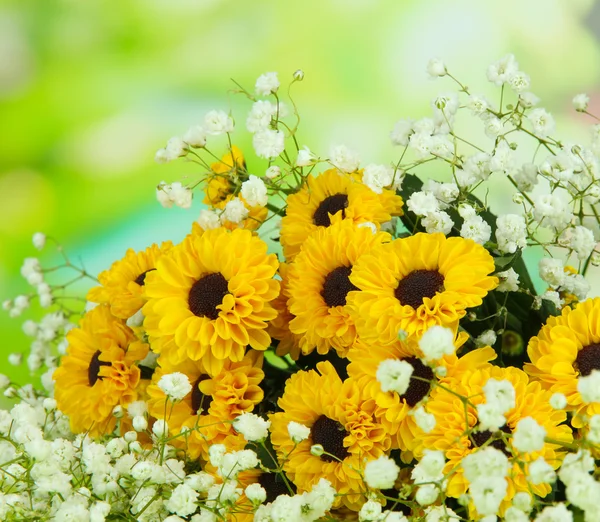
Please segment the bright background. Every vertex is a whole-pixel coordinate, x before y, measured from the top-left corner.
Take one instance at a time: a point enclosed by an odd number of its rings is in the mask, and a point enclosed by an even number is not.
[[[429,116],[429,99],[438,92],[452,87],[450,83],[429,81],[424,71],[429,57],[441,56],[454,74],[477,92],[494,93],[484,77],[487,65],[511,51],[532,79],[532,89],[556,118],[560,134],[585,139],[588,119],[572,111],[570,101],[576,92],[588,92],[599,110],[600,36],[600,4],[592,0],[505,0],[496,3],[477,0],[306,0],[300,1],[154,0],[3,0],[0,4],[0,300],[29,291],[18,271],[24,257],[39,255],[31,246],[31,234],[40,230],[59,239],[73,258],[82,258],[89,270],[96,273],[122,256],[128,247],[139,249],[157,241],[182,238],[198,214],[198,203],[190,211],[164,209],[155,201],[154,187],[160,180],[173,181],[194,170],[187,164],[155,165],[152,155],[172,135],[182,133],[212,108],[236,107],[241,128],[248,103],[229,94],[231,77],[251,89],[258,74],[278,70],[283,81],[300,67],[307,77],[295,90],[303,121],[299,140],[324,156],[333,143],[344,143],[358,150],[364,162],[386,163],[398,156],[389,144],[388,134],[397,118]],[[1,312],[0,370],[23,382],[28,379],[27,370],[8,368],[6,355],[26,348],[27,338],[20,332],[21,319],[11,320]],[[47,266],[58,259],[49,252],[42,257]],[[600,293],[596,277],[594,295]]]

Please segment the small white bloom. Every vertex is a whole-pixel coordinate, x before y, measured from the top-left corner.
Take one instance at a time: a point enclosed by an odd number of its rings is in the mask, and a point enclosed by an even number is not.
[[[434,325],[427,329],[420,338],[418,342],[419,347],[423,353],[426,360],[431,361],[440,359],[445,355],[451,355],[455,352],[454,335],[451,329],[438,325]]]
[[[277,74],[277,72],[269,72],[261,75],[257,80],[255,86],[255,91],[257,95],[262,96],[267,96],[276,92],[280,85]]]
[[[246,126],[249,132],[253,133],[270,128],[273,118],[277,116],[278,112],[278,105],[266,100],[259,100],[253,104],[246,121]]]
[[[534,520],[534,522],[573,522],[573,515],[571,511],[569,511],[565,505],[561,503],[555,505],[546,507],[538,514]]]
[[[18,366],[22,364],[23,357],[23,353],[10,353],[8,357],[8,361],[11,365],[16,366]]]
[[[480,245],[484,245],[491,238],[491,227],[481,216],[475,215],[464,220],[460,232],[461,237],[472,240]]]
[[[416,494],[415,499],[419,505],[424,506],[429,505],[433,503],[437,500],[439,494],[439,490],[435,485],[431,484],[426,484],[419,487]]]
[[[538,485],[544,483],[550,483],[554,482],[556,478],[556,474],[552,466],[545,461],[543,457],[540,457],[529,464],[528,473],[528,480],[534,485]]]
[[[514,387],[510,381],[506,380],[497,380],[491,377],[482,388],[488,403],[494,403],[498,405],[501,412],[504,413],[515,407],[516,395]]]
[[[469,491],[477,512],[481,515],[494,515],[498,512],[501,503],[507,492],[508,487],[508,483],[505,478],[501,477],[490,476],[485,478],[481,477],[476,481],[470,484]]]
[[[350,173],[354,172],[359,169],[360,161],[358,154],[344,145],[336,145],[331,148],[329,155],[329,159],[332,165],[341,171]]]
[[[509,80],[512,76],[518,72],[518,64],[513,54],[508,54],[496,62],[490,65],[487,70],[487,76],[488,80],[498,86],[500,86]]]
[[[243,223],[241,222],[248,217],[249,211],[244,204],[240,199],[241,198],[236,197],[229,201],[227,203],[223,212],[220,217],[222,224],[228,221],[237,224]]]
[[[539,262],[538,265],[540,277],[541,279],[555,288],[560,286],[564,283],[565,277],[564,267],[563,263],[560,259],[543,257]]]
[[[528,492],[522,491],[515,494],[512,500],[512,503],[515,508],[526,513],[530,512],[532,508],[532,497]]]
[[[407,206],[410,211],[419,216],[425,216],[430,213],[435,212],[439,210],[439,202],[432,192],[421,192],[414,192],[407,201]]]
[[[496,274],[500,282],[496,290],[500,292],[517,292],[519,289],[519,275],[511,267],[507,270]]]
[[[219,228],[220,224],[220,220],[218,215],[215,211],[207,209],[201,209],[199,217],[197,221],[200,226],[203,230],[210,230],[214,229]]]
[[[550,398],[550,404],[553,409],[558,410],[563,410],[567,405],[567,400],[565,395],[561,393],[554,393]]]
[[[512,441],[513,445],[518,451],[527,453],[529,452],[540,451],[545,445],[544,439],[546,435],[546,431],[544,427],[539,425],[534,418],[528,416],[520,419],[516,426],[516,430],[514,431]]]
[[[479,419],[479,429],[483,431],[487,430],[493,432],[498,430],[506,423],[506,419],[497,403],[481,403],[476,406],[478,421]]]
[[[247,441],[252,442],[256,442],[264,440],[268,437],[268,429],[271,425],[271,421],[266,421],[260,417],[252,413],[245,412],[234,419],[233,426],[237,432],[242,434]]]
[[[217,110],[212,110],[205,115],[203,127],[208,134],[213,135],[219,135],[233,132],[234,128],[234,123],[231,117],[223,111]]]
[[[266,491],[259,483],[254,483],[246,487],[245,492],[246,497],[255,505],[261,504],[266,501],[267,495]]]
[[[600,444],[600,415],[598,414],[592,416],[589,420],[588,427],[589,425],[589,430],[587,434],[587,440],[594,444]]]
[[[536,95],[530,92],[519,93],[519,101],[522,106],[526,108],[530,108],[538,104],[540,100]]]
[[[556,291],[549,290],[545,292],[539,297],[543,300],[549,301],[549,302],[553,303],[556,308],[559,309],[564,305],[564,300],[561,299],[560,294]]]
[[[593,369],[589,375],[585,376],[581,376],[578,378],[577,389],[581,396],[582,400],[586,403],[600,402],[600,370]]]
[[[409,140],[414,131],[413,128],[414,121],[411,118],[406,120],[400,120],[395,124],[394,128],[390,133],[390,138],[393,145],[402,146],[406,146],[409,144]]]
[[[33,244],[36,249],[41,250],[43,249],[46,243],[46,235],[40,232],[36,232],[33,236],[32,240]]]
[[[575,96],[572,101],[574,107],[577,112],[583,112],[587,111],[590,99],[588,95],[584,93],[580,93]]]
[[[258,156],[262,158],[269,159],[279,156],[285,149],[285,138],[282,131],[270,129],[263,129],[254,134],[253,141],[253,146]]]
[[[163,438],[167,436],[168,434],[169,428],[167,423],[165,420],[159,419],[154,422],[152,429],[153,434],[157,437],[159,438]]]
[[[192,391],[192,386],[187,375],[179,372],[174,372],[162,376],[158,382],[158,386],[171,400],[178,401],[183,399],[186,395]]]
[[[537,108],[528,113],[528,119],[532,125],[535,134],[540,137],[546,137],[554,131],[555,127],[555,121],[551,114],[542,108]]]
[[[496,221],[497,228],[496,231],[496,239],[498,243],[498,249],[504,253],[515,253],[518,248],[525,248],[527,245],[527,227],[524,217],[514,214],[505,214],[498,217]]]
[[[496,343],[497,337],[495,331],[490,329],[483,332],[475,339],[476,344],[481,347],[484,346],[492,346]]]
[[[139,432],[145,431],[147,429],[148,425],[147,419],[143,416],[137,416],[132,419],[132,424],[135,430]]]
[[[556,229],[561,229],[571,221],[572,215],[567,202],[555,193],[550,194],[542,194],[536,197],[534,201],[534,217],[541,225]]]
[[[422,219],[421,223],[425,228],[427,233],[431,234],[436,233],[442,233],[447,236],[451,231],[454,224],[449,214],[441,210],[429,213]]]
[[[530,88],[530,77],[525,73],[521,71],[518,71],[509,78],[508,82],[513,91],[520,93],[526,91]]]
[[[359,521],[374,521],[378,520],[382,512],[382,506],[377,502],[373,500],[369,500],[362,506],[359,512]]]
[[[186,484],[178,484],[172,492],[170,497],[164,506],[172,513],[175,513],[180,516],[183,517],[190,515],[195,512],[197,507],[198,493],[196,491]]]
[[[487,446],[473,453],[471,453],[462,459],[461,464],[463,468],[465,478],[471,483],[475,482],[482,478],[490,476],[505,477],[508,473],[510,466],[508,459],[503,452],[491,446]]]
[[[295,71],[293,75],[294,80],[298,81],[302,81],[304,78],[304,71],[300,69],[299,69]]]
[[[438,58],[433,58],[428,61],[427,67],[427,72],[431,78],[444,77],[447,73],[446,66],[442,60]]]
[[[473,114],[478,116],[482,115],[487,114],[487,109],[490,108],[490,104],[486,98],[480,95],[470,95],[466,106],[470,109]]]
[[[255,175],[250,175],[248,180],[242,183],[241,195],[251,207],[263,207],[268,203],[267,189],[263,181]]]
[[[274,179],[280,176],[281,174],[281,168],[278,166],[272,166],[266,169],[265,176],[269,179]]]
[[[0,390],[4,390],[10,386],[10,380],[6,375],[2,374],[0,374]]]
[[[184,135],[182,139],[186,143],[190,146],[196,148],[202,148],[206,145],[207,139],[206,132],[203,127],[197,125],[189,128]]]
[[[539,171],[538,167],[534,164],[530,163],[524,163],[519,170],[518,168],[513,174],[513,176],[519,190],[523,192],[527,192],[532,190],[535,186],[537,184]]]
[[[560,240],[561,244],[565,244],[575,252],[579,260],[585,260],[590,256],[596,245],[593,232],[585,226],[577,226],[568,228],[561,236]],[[570,220],[571,215],[569,211],[568,215]]]
[[[365,481],[370,488],[377,489],[389,489],[393,488],[396,480],[401,469],[397,465],[394,460],[382,454],[378,459],[367,462],[364,472]]]
[[[516,157],[515,152],[505,140],[502,140],[496,147],[489,163],[490,172],[501,172],[508,175],[513,173],[516,169]]]
[[[363,171],[362,182],[374,192],[378,194],[382,193],[384,189],[390,188],[396,190],[401,185],[402,179],[400,172],[395,172],[390,166],[383,165],[368,164]]]
[[[393,391],[402,396],[408,388],[413,370],[412,365],[405,361],[394,359],[387,359],[380,363],[376,373],[376,377],[380,385],[383,392]]]
[[[193,195],[191,189],[180,182],[175,182],[171,184],[169,195],[171,200],[176,206],[184,209],[188,209],[191,207]]]
[[[425,433],[429,433],[435,428],[436,422],[435,416],[433,414],[429,413],[421,406],[420,406],[415,409],[411,410],[411,413],[414,417],[415,422],[420,429]]]
[[[296,443],[299,443],[307,439],[310,435],[310,428],[302,424],[298,423],[294,421],[289,421],[287,429],[288,429],[288,433],[292,441]]]
[[[316,161],[316,157],[310,150],[307,146],[305,146],[298,151],[296,162],[296,166],[303,167],[312,165]]]

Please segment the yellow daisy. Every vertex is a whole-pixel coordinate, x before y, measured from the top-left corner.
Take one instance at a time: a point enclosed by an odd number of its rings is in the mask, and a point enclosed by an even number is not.
[[[447,238],[441,233],[431,234],[419,233],[411,237],[398,239],[378,247],[357,262],[350,278],[351,283],[362,291],[351,294],[347,301],[359,335],[364,340],[387,344],[396,341],[400,330],[419,336],[432,325],[452,325],[465,315],[467,308],[480,305],[484,296],[498,285],[498,278],[489,275],[495,270],[493,257],[481,246],[470,240],[457,237]]]
[[[180,363],[188,358],[194,361],[202,360],[205,367],[213,374],[219,373],[226,360],[241,361],[248,345],[257,350],[266,350],[272,341],[266,330],[268,322],[278,314],[270,303],[278,294],[279,282],[273,278],[278,266],[276,255],[267,253],[267,245],[249,231],[239,229],[231,232],[223,228],[203,232],[197,227],[186,239],[159,260],[155,271],[150,272],[146,280],[145,293],[148,300],[143,309],[144,323],[154,350],[159,353],[165,351],[172,364]]]
[[[539,379],[544,387],[554,393],[558,392],[567,396],[568,410],[574,412],[572,423],[575,428],[582,428],[585,423],[582,417],[600,414],[600,403],[585,404],[577,388],[577,384],[579,376],[587,376],[594,370],[600,370],[600,298],[593,298],[582,302],[573,307],[564,307],[560,316],[550,317],[537,336],[530,339],[527,351],[531,362],[524,365],[524,370],[533,377]]]
[[[203,202],[210,206],[218,208],[223,208],[228,197],[234,193],[238,185],[239,172],[246,172],[246,165],[243,154],[237,146],[233,145],[230,151],[223,156],[221,160],[216,162],[211,165],[211,172],[206,180],[206,185],[204,189],[205,195]]]
[[[289,277],[289,264],[282,262],[279,266],[279,274],[281,278],[279,296],[271,303],[277,312],[277,316],[271,321],[267,330],[271,337],[279,341],[276,350],[276,355],[283,356],[289,354],[292,359],[296,360],[299,358],[301,351],[300,347],[302,336],[294,333],[290,331],[289,324],[294,318],[294,315],[289,311],[287,290]]]
[[[334,508],[342,504],[355,511],[359,510],[365,500],[362,494],[362,482],[357,471],[363,467],[365,460],[374,460],[389,450],[391,443],[390,437],[382,425],[374,419],[376,404],[372,397],[367,396],[354,379],[341,380],[329,361],[317,364],[317,370],[301,371],[288,378],[283,396],[279,399],[278,404],[283,411],[271,415],[271,440],[287,475],[300,492],[307,491],[322,478],[329,480],[340,496],[336,498]],[[288,433],[288,425],[291,420],[303,424],[311,429],[310,437],[295,446]],[[327,454],[316,456],[310,453],[313,444],[321,444]]]
[[[74,328],[67,335],[68,346],[67,351],[53,375],[55,382],[55,397],[58,409],[70,417],[71,430],[75,433],[89,432],[90,436],[97,437],[112,432],[116,424],[116,419],[112,414],[114,407],[118,405],[125,407],[133,401],[137,400],[141,375],[137,363],[146,357],[149,349],[148,345],[139,341],[132,330],[128,328],[122,320],[112,316],[108,305],[99,305],[87,313],[81,320],[78,328]]]
[[[108,303],[112,314],[122,319],[127,319],[139,311],[145,302],[143,295],[143,288],[147,273],[155,269],[157,260],[174,246],[168,240],[159,246],[155,244],[142,251],[136,253],[133,249],[127,250],[125,257],[114,263],[109,270],[101,272],[98,278],[101,285],[90,289],[86,297],[89,301],[95,303]]]
[[[158,360],[159,364],[153,376],[152,383],[147,390],[149,396],[148,411],[153,417],[167,421],[173,445],[186,450],[190,458],[208,460],[208,448],[214,444],[224,444],[230,452],[245,448],[246,442],[242,435],[235,431],[230,421],[244,412],[250,412],[263,398],[263,392],[259,385],[264,376],[262,365],[263,353],[252,350],[239,362],[226,361],[221,371],[214,374],[200,361],[186,360],[178,364],[173,364],[162,356]],[[175,403],[168,402],[166,396],[157,384],[161,377],[174,372],[180,372],[187,376],[192,386],[192,391],[180,401]],[[189,430],[186,435],[180,435],[185,429]]]
[[[507,454],[512,465],[507,478],[508,490],[501,506],[501,514],[509,505],[516,492],[530,492],[543,498],[553,489],[547,484],[533,485],[526,480],[529,463],[542,456],[554,469],[558,468],[564,455],[560,446],[548,443],[539,451],[522,454],[512,448],[510,439],[506,445],[500,438],[489,443],[492,434],[488,431],[479,431],[476,405],[486,402],[483,387],[490,378],[509,381],[514,387],[516,394],[515,407],[506,413],[506,424],[501,431],[510,435],[520,420],[530,416],[545,429],[548,438],[568,444],[572,441],[572,430],[564,423],[566,416],[565,411],[555,411],[549,404],[551,393],[543,390],[539,382],[530,382],[524,371],[512,367],[502,368],[488,364],[483,367],[463,373],[460,378],[452,383],[452,392],[470,398],[466,409],[459,397],[447,390],[436,387],[431,393],[425,409],[436,418],[435,428],[429,433],[420,433],[418,437],[419,444],[418,455],[425,449],[444,451],[447,461],[443,473],[449,473],[446,495],[456,498],[468,490],[468,482],[464,476],[461,462],[464,457],[474,452],[484,444],[488,443]]]
[[[350,176],[334,169],[329,169],[316,178],[309,174],[305,184],[298,193],[288,196],[286,214],[281,223],[281,242],[286,259],[290,261],[298,254],[302,245],[312,232],[321,227],[328,227],[334,220],[348,219],[355,223],[372,222],[378,227],[382,223],[390,220],[392,216],[402,215],[402,200],[400,196],[386,194],[384,198]]]
[[[437,377],[431,367],[424,364],[421,360],[424,356],[413,336],[405,342],[398,341],[391,345],[386,346],[374,344],[364,345],[360,342],[348,352],[348,375],[357,380],[366,393],[375,398],[377,405],[376,416],[392,438],[393,447],[409,453],[405,456],[410,461],[410,454],[417,445],[417,437],[420,432],[410,411],[420,402],[428,397],[432,384],[421,379],[448,384],[459,378],[465,372],[482,366],[497,356],[493,348],[487,347],[472,351],[459,358],[456,354],[446,355],[434,365],[446,368],[444,377]],[[393,391],[383,392],[376,375],[379,365],[387,359],[403,360],[411,364],[414,370],[406,393],[401,396]],[[468,333],[455,334],[455,345],[458,350],[468,338]]]
[[[349,282],[353,267],[360,257],[383,243],[391,240],[389,234],[383,232],[375,233],[368,227],[359,227],[349,220],[341,220],[327,228],[319,228],[305,241],[301,251],[291,264],[287,292],[289,296],[288,306],[293,317],[289,324],[290,331],[301,336],[300,345],[304,354],[308,354],[316,348],[319,354],[326,354],[332,346],[342,358],[357,340],[356,330],[346,304],[347,297],[358,289]]]

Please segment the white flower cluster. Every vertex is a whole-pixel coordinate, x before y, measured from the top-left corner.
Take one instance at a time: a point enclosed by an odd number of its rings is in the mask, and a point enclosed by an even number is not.
[[[490,378],[483,387],[486,402],[477,405],[477,414],[479,422],[479,430],[484,431],[488,430],[494,432],[501,428],[507,422],[504,414],[515,407],[515,401],[516,393],[512,384],[506,380],[499,381],[495,379]]]

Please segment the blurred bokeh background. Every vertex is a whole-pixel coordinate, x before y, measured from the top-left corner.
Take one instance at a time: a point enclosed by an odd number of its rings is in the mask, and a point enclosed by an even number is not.
[[[555,116],[560,135],[585,140],[589,119],[572,111],[571,99],[577,92],[589,92],[593,108],[600,109],[600,2],[595,0],[505,0],[496,3],[477,0],[311,0],[293,1],[175,0],[1,0],[0,5],[0,300],[29,291],[18,272],[24,257],[38,255],[31,243],[31,235],[39,230],[59,239],[74,260],[81,258],[90,272],[97,273],[122,256],[128,247],[139,249],[157,241],[182,238],[199,212],[199,202],[191,210],[163,209],[155,200],[154,187],[160,180],[174,181],[194,170],[188,163],[156,165],[152,155],[172,135],[182,133],[209,109],[248,108],[248,102],[227,92],[233,87],[230,77],[251,89],[258,74],[277,70],[283,82],[298,68],[305,70],[305,80],[294,89],[303,120],[299,140],[324,156],[332,143],[344,143],[358,150],[364,162],[385,163],[396,157],[387,136],[397,118],[428,116],[431,96],[453,86],[449,83],[429,81],[424,69],[429,57],[443,57],[452,72],[476,92],[493,93],[485,77],[486,66],[509,52],[515,53],[522,69],[532,77],[532,90]],[[23,382],[29,378],[26,368],[8,368],[7,354],[26,349],[28,340],[21,331],[21,319],[10,319],[0,312],[0,370]],[[56,256],[52,250],[41,255],[49,265]],[[237,118],[243,128],[243,112]]]

